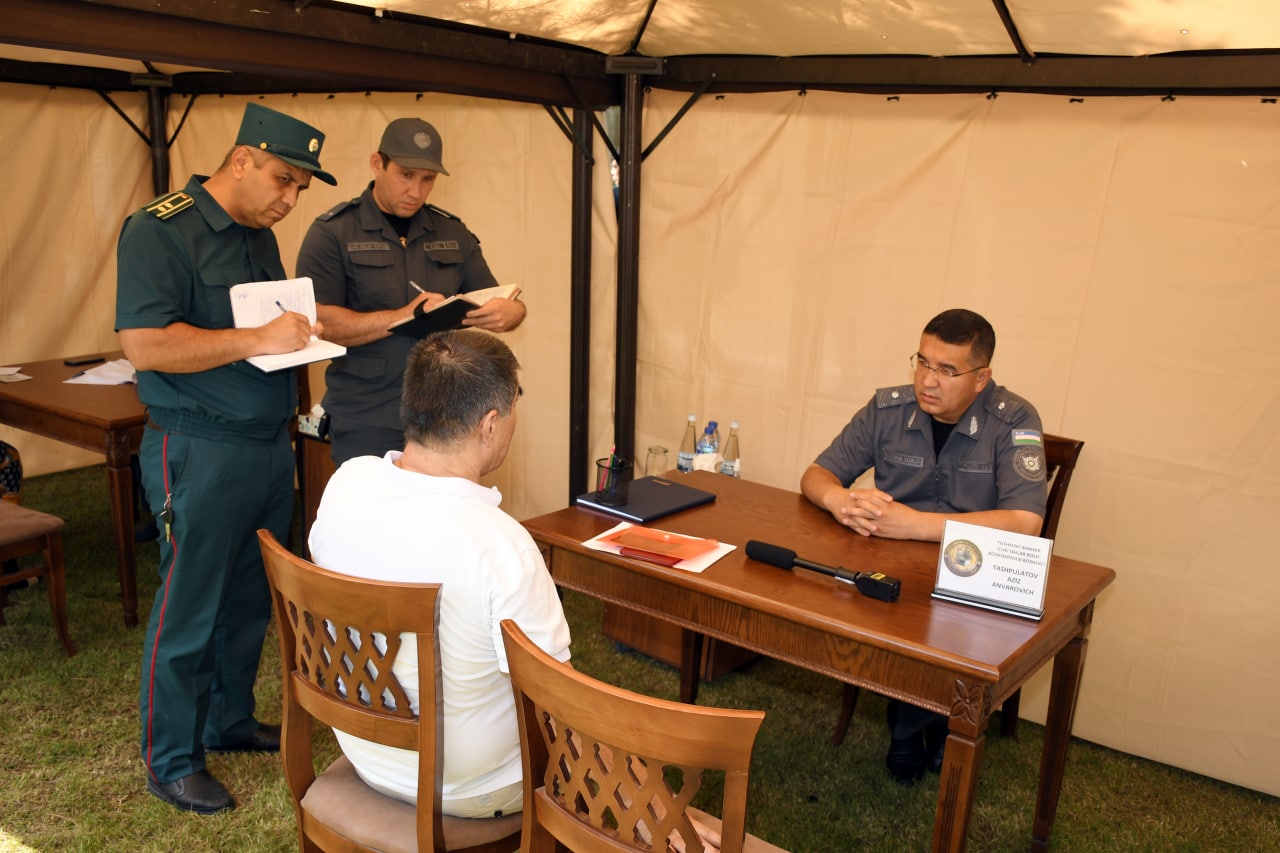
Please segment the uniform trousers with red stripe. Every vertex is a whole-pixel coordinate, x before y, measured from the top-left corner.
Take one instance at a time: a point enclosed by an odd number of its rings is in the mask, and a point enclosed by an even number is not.
[[[140,678],[141,752],[149,773],[159,783],[171,782],[205,768],[204,747],[228,746],[243,741],[256,731],[254,685],[272,608],[255,530],[267,527],[281,542],[287,542],[293,506],[294,456],[286,429],[270,441],[212,439],[148,426],[139,453],[146,498],[158,520],[168,494],[173,516],[167,541],[164,521],[160,521],[160,582],[149,618]]]

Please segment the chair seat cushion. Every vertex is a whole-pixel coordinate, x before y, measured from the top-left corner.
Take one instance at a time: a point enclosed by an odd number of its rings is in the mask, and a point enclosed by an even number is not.
[[[62,518],[17,505],[8,501],[0,501],[0,544],[8,544],[59,531],[66,525]]]
[[[313,783],[301,800],[303,810],[333,831],[360,844],[388,853],[417,853],[416,806],[383,795],[372,789],[361,780],[350,761],[344,755],[335,761]],[[522,817],[519,812],[498,818],[473,819],[444,816],[442,823],[447,849],[454,850],[498,840],[521,830]]]

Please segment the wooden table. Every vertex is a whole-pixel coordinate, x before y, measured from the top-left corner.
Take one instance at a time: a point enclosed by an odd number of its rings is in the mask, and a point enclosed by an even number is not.
[[[32,377],[31,381],[0,383],[0,423],[103,454],[106,458],[114,537],[125,625],[137,625],[136,557],[133,534],[134,524],[134,491],[130,458],[138,451],[145,422],[144,407],[138,399],[136,385],[105,386],[66,384],[62,381],[85,368],[65,365],[62,359],[21,364],[21,372]],[[121,352],[102,354],[106,361],[122,357]]]
[[[700,575],[587,549],[581,543],[612,527],[618,519],[579,508],[569,508],[523,522],[542,549],[556,584],[758,652],[950,716],[934,831],[933,850],[963,851],[984,749],[984,735],[991,712],[1052,658],[1053,672],[1031,849],[1046,850],[1058,801],[1095,598],[1116,576],[1111,569],[1055,556],[1051,564],[1043,619],[1039,622],[931,599],[938,544],[861,538],[837,523],[798,494],[705,472],[693,472],[683,482],[718,493],[717,502],[656,521],[659,529],[713,538],[740,546]],[[902,579],[902,597],[892,605],[860,596],[854,588],[812,571],[785,571],[744,557],[743,545],[753,537],[794,550],[805,560],[862,571],[878,570]],[[695,642],[687,642],[682,679],[696,678]]]

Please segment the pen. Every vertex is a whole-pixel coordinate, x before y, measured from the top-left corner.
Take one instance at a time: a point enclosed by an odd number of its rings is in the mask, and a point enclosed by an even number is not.
[[[412,288],[421,294],[425,294],[425,291],[414,281],[410,280],[409,283]]]
[[[282,313],[288,313],[287,309],[285,308],[279,300],[276,300],[275,303]]]

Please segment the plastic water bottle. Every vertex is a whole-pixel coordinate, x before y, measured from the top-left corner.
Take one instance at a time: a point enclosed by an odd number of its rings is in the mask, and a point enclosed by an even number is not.
[[[684,435],[681,442],[677,456],[677,467],[680,472],[687,473],[693,471],[694,457],[696,450],[696,442],[697,438],[696,427],[696,414],[689,414]]]
[[[718,428],[718,422],[714,420],[710,420],[708,426],[712,434],[712,444],[713,452],[718,452],[721,446],[721,437]]]
[[[740,477],[739,439],[738,434],[739,422],[733,421],[730,425],[730,433],[725,446],[720,466],[720,473],[735,477]]]
[[[715,440],[715,422],[711,422],[706,426],[702,435],[698,440],[696,446],[696,454],[714,454],[717,450],[717,446]]]

